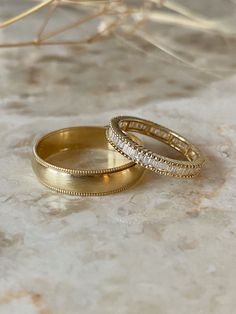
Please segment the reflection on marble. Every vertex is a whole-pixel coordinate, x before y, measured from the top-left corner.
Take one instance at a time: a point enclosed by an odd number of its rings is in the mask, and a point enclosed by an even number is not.
[[[5,50],[0,51],[1,72],[0,77],[0,128],[1,146],[0,165],[1,169],[0,184],[0,314],[76,314],[80,313],[155,314],[189,313],[194,314],[217,314],[234,313],[236,304],[235,298],[236,222],[235,206],[236,190],[236,154],[235,93],[236,75],[212,82],[203,75],[179,65],[161,64],[155,59],[145,59],[144,55],[123,46],[114,39],[102,44],[93,45],[86,53],[79,54],[75,47],[60,49],[52,48]],[[147,172],[143,180],[135,187],[123,193],[105,197],[78,198],[61,195],[48,190],[38,183],[32,171],[30,162],[32,145],[41,134],[54,129],[75,125],[106,125],[111,117],[120,114],[135,115],[154,120],[183,134],[200,147],[207,157],[207,163],[200,177],[190,180],[179,180],[160,176]]]

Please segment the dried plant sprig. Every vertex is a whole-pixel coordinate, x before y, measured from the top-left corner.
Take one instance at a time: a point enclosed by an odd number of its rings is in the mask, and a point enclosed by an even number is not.
[[[20,14],[9,19],[4,22],[0,23],[0,28],[4,28],[23,19],[27,17],[32,14],[36,13],[38,11],[56,1],[54,0],[48,0],[44,1],[41,1],[43,2],[33,7],[32,8],[25,11]]]
[[[235,30],[225,26],[218,21],[209,20],[180,5],[169,0],[149,0],[157,5],[157,10],[151,10],[145,9],[145,11],[140,7],[132,7],[125,4],[119,0],[45,0],[16,16],[9,19],[4,22],[0,23],[0,28],[4,28],[20,21],[28,16],[36,13],[45,7],[49,7],[49,13],[44,19],[36,38],[30,42],[24,43],[29,45],[42,44],[40,45],[47,44],[46,39],[51,38],[67,31],[70,29],[75,28],[88,21],[97,18],[97,17],[111,14],[112,15],[128,14],[131,18],[136,19],[138,14],[141,15],[145,15],[145,20],[161,23],[172,24],[176,24],[188,27],[192,27],[201,30],[205,30],[214,31],[223,35],[234,34]],[[80,22],[76,22],[65,27],[60,30],[44,36],[44,40],[41,36],[51,18],[53,18],[53,14],[56,8],[65,5],[76,6],[77,9],[80,6],[101,7],[102,5],[107,8],[102,10],[98,13],[89,15],[92,16],[87,18]],[[178,14],[171,14],[164,12],[160,12],[158,9],[163,6]],[[22,43],[10,44],[0,44],[0,47],[15,46],[22,44]]]
[[[214,33],[223,37],[235,35],[235,29],[228,26],[218,21],[208,19],[170,0],[144,0],[144,4],[140,7],[128,5],[121,0],[44,0],[29,9],[16,16],[10,18],[4,22],[0,23],[0,28],[5,28],[22,20],[29,16],[38,12],[47,7],[48,11],[45,15],[34,39],[26,41],[7,43],[0,43],[0,48],[19,47],[23,47],[35,45],[84,45],[95,41],[104,39],[111,34],[116,34],[119,27],[123,30],[123,35],[132,34],[137,36],[147,42],[175,60],[212,76],[210,70],[197,67],[164,44],[147,34],[143,28],[146,22],[150,21],[162,24],[178,25],[183,27],[192,28],[201,31]],[[65,6],[70,7],[76,10],[84,9],[88,15],[81,19],[79,19],[53,31],[48,32],[47,27],[50,20],[54,18],[54,14],[57,8]],[[93,35],[80,39],[68,40],[57,38],[72,29],[75,29],[88,22],[100,18],[100,24]],[[156,4],[156,9],[149,9],[152,3]],[[166,8],[172,12],[160,11],[162,7]],[[122,36],[120,32],[118,37]],[[217,74],[213,76],[219,77]]]

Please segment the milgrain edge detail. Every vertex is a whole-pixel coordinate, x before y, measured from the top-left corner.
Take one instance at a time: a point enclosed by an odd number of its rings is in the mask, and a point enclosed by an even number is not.
[[[112,119],[110,124],[107,129],[106,134],[108,140],[111,145],[124,156],[130,160],[148,169],[160,174],[178,178],[193,178],[199,174],[204,161],[199,150],[178,134],[164,127],[146,120],[130,117],[117,117]],[[172,159],[158,155],[142,146],[136,143],[129,137],[127,133],[123,133],[124,130],[119,125],[119,123],[124,125],[125,131],[130,131],[129,127],[129,123],[131,123],[131,129],[134,123],[131,119],[135,119],[136,123],[140,123],[140,129],[144,135],[146,128],[144,123],[148,123],[148,130],[152,129],[156,129],[159,132],[164,132],[165,137],[169,140],[165,142],[178,151],[180,151],[179,146],[175,147],[173,143],[177,142],[186,148],[186,154],[181,153],[186,156],[188,151],[196,152],[196,154],[200,156],[197,161],[181,161]],[[147,131],[147,135],[149,135],[149,131]]]

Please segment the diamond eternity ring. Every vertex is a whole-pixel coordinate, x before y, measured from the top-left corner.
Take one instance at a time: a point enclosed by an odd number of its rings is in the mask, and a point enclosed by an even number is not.
[[[115,149],[132,161],[144,167],[160,174],[181,178],[190,178],[198,175],[204,162],[204,159],[199,149],[193,145],[187,140],[175,132],[171,130],[153,122],[139,118],[127,116],[120,116],[112,119],[107,129],[106,135],[109,142]],[[179,160],[165,157],[155,153],[134,141],[127,132],[133,132],[131,131],[146,135],[162,142],[172,147],[183,155],[185,160]]]

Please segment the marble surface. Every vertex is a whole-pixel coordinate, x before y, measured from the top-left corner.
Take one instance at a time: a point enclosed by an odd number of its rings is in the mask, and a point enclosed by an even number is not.
[[[0,139],[0,310],[0,314],[109,314],[175,314],[222,314],[235,312],[236,267],[236,216],[235,212],[236,184],[236,149],[235,92],[236,80],[234,58],[225,56],[220,42],[216,39],[214,56],[206,49],[204,53],[207,59],[224,57],[224,64],[230,65],[231,71],[222,73],[220,78],[208,74],[169,60],[158,54],[156,58],[150,58],[114,39],[92,45],[87,51],[81,52],[76,47],[58,48],[36,48],[0,50]],[[41,186],[32,171],[30,162],[32,146],[36,138],[50,130],[75,125],[105,125],[113,115],[130,114],[154,120],[183,134],[201,148],[208,160],[201,175],[193,180],[179,180],[160,176],[148,172],[137,186],[125,192],[111,196],[82,198],[59,195]],[[3,30],[0,39],[5,39]],[[171,153],[162,147],[164,153]],[[200,36],[200,44],[204,38]]]

